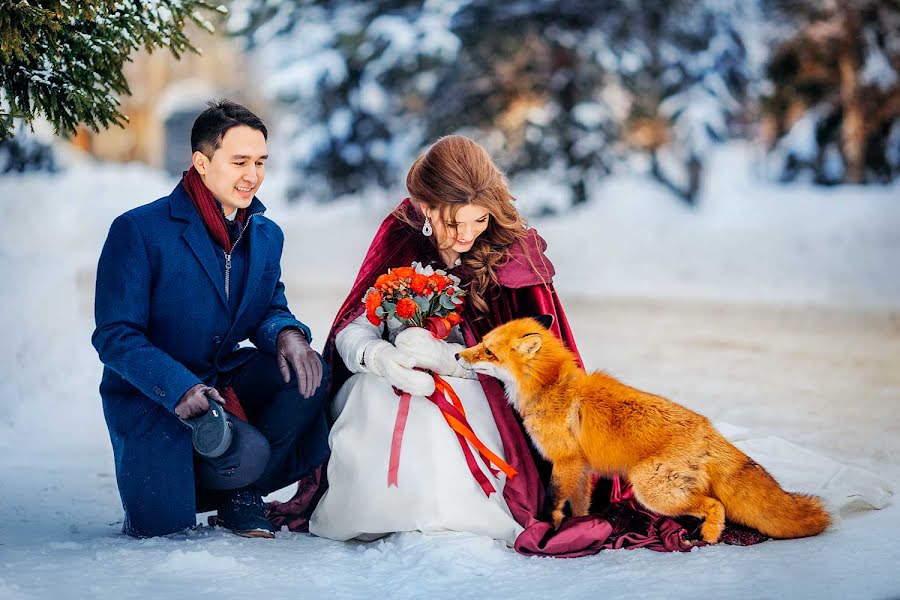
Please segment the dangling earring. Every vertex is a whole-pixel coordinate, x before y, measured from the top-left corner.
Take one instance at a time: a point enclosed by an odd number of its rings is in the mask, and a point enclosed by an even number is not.
[[[429,237],[433,234],[433,230],[432,226],[429,221],[429,218],[426,216],[422,229],[422,234],[427,237]]]

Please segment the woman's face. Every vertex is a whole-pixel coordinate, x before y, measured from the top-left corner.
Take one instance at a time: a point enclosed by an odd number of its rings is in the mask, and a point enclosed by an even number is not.
[[[472,204],[466,204],[458,210],[453,221],[444,221],[439,210],[430,210],[426,207],[422,207],[432,224],[438,247],[444,248],[453,240],[452,250],[461,254],[470,250],[478,237],[487,229],[491,215],[485,208]]]

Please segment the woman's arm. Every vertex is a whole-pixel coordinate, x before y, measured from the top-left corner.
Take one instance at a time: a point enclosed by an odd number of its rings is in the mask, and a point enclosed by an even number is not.
[[[376,326],[368,321],[364,313],[346,325],[335,337],[335,347],[348,369],[354,373],[369,372],[365,364],[364,357],[366,349],[374,343],[383,341],[382,337],[383,325]]]
[[[434,381],[430,374],[414,369],[417,365],[416,358],[400,350],[389,342],[382,340],[380,334],[381,328],[371,324],[364,314],[345,326],[335,337],[335,346],[349,371],[356,373],[370,373],[383,377],[394,387],[417,396],[428,396],[434,392]]]

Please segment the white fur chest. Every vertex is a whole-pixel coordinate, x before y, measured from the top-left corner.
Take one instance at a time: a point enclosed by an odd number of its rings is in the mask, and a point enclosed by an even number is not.
[[[509,372],[503,368],[492,365],[479,365],[478,371],[485,373],[494,377],[502,383],[509,403],[515,410],[521,414],[518,402],[519,391],[517,382],[514,376]]]

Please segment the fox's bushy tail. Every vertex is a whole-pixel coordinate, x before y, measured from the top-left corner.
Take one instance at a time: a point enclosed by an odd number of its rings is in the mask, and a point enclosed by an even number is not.
[[[811,495],[786,492],[765,469],[737,449],[731,448],[741,456],[731,463],[735,467],[727,469],[713,486],[715,494],[725,506],[727,519],[752,527],[773,538],[799,538],[819,534],[831,524],[831,517],[825,509],[820,498]]]

